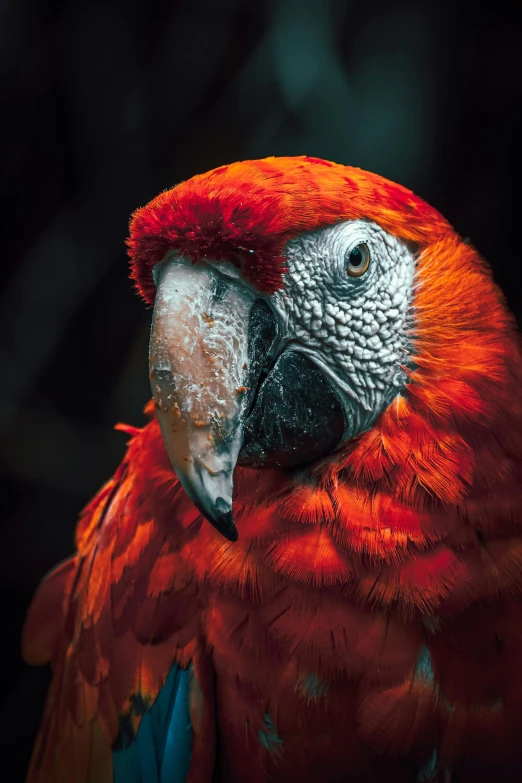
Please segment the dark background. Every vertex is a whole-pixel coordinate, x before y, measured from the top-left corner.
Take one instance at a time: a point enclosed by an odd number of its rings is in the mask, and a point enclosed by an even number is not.
[[[140,425],[148,393],[147,345],[150,316],[129,284],[124,242],[129,214],[161,190],[199,172],[234,160],[284,154],[311,154],[373,170],[410,187],[435,206],[490,259],[496,277],[521,321],[522,297],[519,283],[521,186],[518,149],[522,141],[521,13],[517,5],[492,1],[489,9],[453,2],[370,3],[317,0],[206,0],[75,1],[0,0],[2,239],[0,459],[3,468],[1,550],[2,607],[0,736],[5,747],[0,756],[0,779],[22,781],[50,674],[24,666],[19,657],[19,637],[26,606],[43,573],[72,551],[76,513],[114,469],[123,453],[126,436],[111,429],[119,419]]]

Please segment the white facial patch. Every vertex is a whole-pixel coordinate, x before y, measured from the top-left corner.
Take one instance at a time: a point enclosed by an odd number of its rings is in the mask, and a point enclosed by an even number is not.
[[[346,437],[352,437],[370,426],[406,383],[407,378],[400,365],[408,365],[410,344],[408,335],[412,324],[411,302],[415,263],[413,255],[404,243],[371,221],[356,220],[301,235],[287,244],[288,271],[285,275],[283,288],[274,295],[272,301],[286,327],[283,341],[293,348],[304,352],[334,378],[344,400],[348,421]],[[365,243],[369,249],[371,260],[367,271],[359,277],[351,277],[347,271],[349,254],[359,243]]]

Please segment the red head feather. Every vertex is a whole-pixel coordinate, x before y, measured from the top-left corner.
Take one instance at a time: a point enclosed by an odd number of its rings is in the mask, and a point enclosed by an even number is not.
[[[131,220],[128,244],[132,265],[132,276],[140,292],[149,304],[154,300],[155,291],[151,271],[154,264],[161,260],[169,249],[179,250],[196,260],[205,257],[219,259],[243,256],[245,274],[261,291],[270,292],[280,288],[284,269],[284,244],[301,232],[314,230],[349,219],[369,218],[397,236],[423,247],[450,233],[452,229],[439,213],[407,189],[369,172],[309,157],[270,158],[231,164],[194,177],[159,195],[146,206],[136,211]]]

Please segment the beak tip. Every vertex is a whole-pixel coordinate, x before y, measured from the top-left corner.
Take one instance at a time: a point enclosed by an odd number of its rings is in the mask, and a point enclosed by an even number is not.
[[[213,526],[228,540],[235,543],[238,539],[238,532],[233,519],[232,511],[231,510],[227,512],[216,511],[211,518],[208,514],[207,517]]]
[[[195,504],[198,509],[203,515],[213,526],[216,530],[228,540],[233,543],[238,540],[238,532],[233,519],[232,509],[229,507],[225,510],[221,510],[218,508],[213,509],[211,514],[198,504]]]
[[[229,541],[234,543],[238,541],[238,531],[232,519],[230,526],[225,533],[222,529],[223,534]]]

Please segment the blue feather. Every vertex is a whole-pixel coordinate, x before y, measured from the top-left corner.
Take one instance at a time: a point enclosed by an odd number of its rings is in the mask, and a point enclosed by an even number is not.
[[[283,741],[276,731],[274,722],[270,714],[266,713],[263,720],[263,728],[258,733],[258,739],[262,746],[272,755],[279,755],[283,747]]]
[[[415,672],[415,678],[418,678],[428,685],[431,685],[434,681],[434,673],[432,665],[431,655],[428,647],[422,646],[419,650]]]
[[[432,780],[436,773],[438,768],[438,756],[436,749],[429,761],[424,764],[419,771],[416,779],[417,783],[428,783]]]
[[[122,727],[118,750],[113,750],[114,783],[184,783],[188,774],[191,759],[192,733],[188,703],[190,683],[193,674],[192,665],[185,671],[173,665],[164,685],[150,710],[143,715],[137,735],[129,743],[128,732]]]
[[[298,687],[302,694],[310,701],[318,701],[326,697],[329,691],[329,685],[318,677],[314,673],[310,673],[303,679],[298,682]]]

